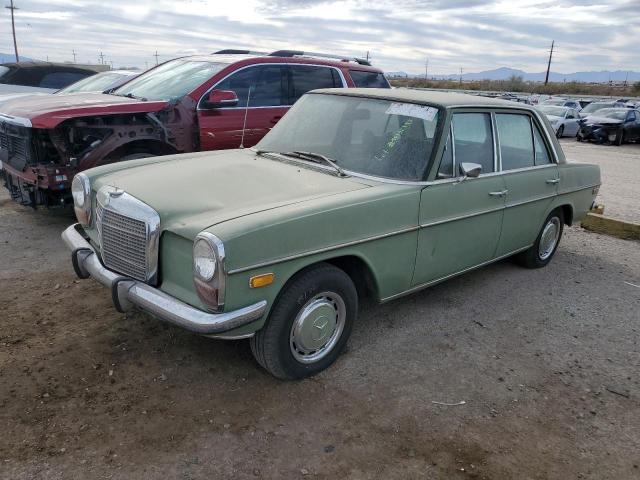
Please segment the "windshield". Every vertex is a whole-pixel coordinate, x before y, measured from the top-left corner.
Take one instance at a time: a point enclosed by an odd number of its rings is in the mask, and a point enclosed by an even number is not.
[[[597,115],[598,117],[602,117],[620,120],[624,120],[627,114],[627,110],[618,108],[606,108],[598,110]]]
[[[143,74],[119,88],[113,94],[149,100],[171,100],[180,98],[192,91],[229,64],[223,63],[217,63],[205,61],[197,61],[185,59],[177,59],[161,65]]]
[[[310,94],[303,96],[257,146],[258,150],[274,152],[291,152],[300,151],[323,155],[336,162],[338,166],[347,171],[401,180],[422,180],[435,143],[435,134],[440,112],[435,107],[339,95]]]
[[[614,106],[614,103],[592,103],[583,108],[582,113],[591,113],[601,109]]]
[[[103,73],[99,73],[74,83],[56,92],[64,94],[82,92],[101,92],[107,89],[116,82],[126,76],[121,73],[105,72]]]
[[[561,117],[564,117],[567,108],[548,105],[545,105],[538,108],[546,115],[549,115]]]

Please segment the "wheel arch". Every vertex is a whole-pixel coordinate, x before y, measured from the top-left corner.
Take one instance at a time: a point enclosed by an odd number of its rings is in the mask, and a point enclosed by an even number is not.
[[[158,156],[179,153],[174,147],[154,138],[144,138],[142,139],[137,139],[118,146],[105,155],[105,163],[112,163],[127,155],[139,153],[149,153]]]

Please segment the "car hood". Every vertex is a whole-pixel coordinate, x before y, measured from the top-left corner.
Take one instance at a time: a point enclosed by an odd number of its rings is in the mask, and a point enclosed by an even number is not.
[[[109,114],[154,112],[162,109],[167,105],[167,101],[142,101],[126,97],[96,93],[75,93],[75,94],[21,97],[9,100],[0,104],[0,114],[9,118],[13,117],[23,120],[28,120],[34,128],[53,128],[61,122],[70,118]]]
[[[284,206],[369,187],[371,183],[357,178],[344,178],[296,163],[285,162],[259,156],[251,150],[227,150],[169,156],[151,160],[133,161],[106,167],[114,167],[109,173],[101,174],[105,167],[101,167],[87,171],[95,191],[105,185],[116,186],[154,208],[160,214],[162,229],[170,231],[192,240],[197,233],[211,226],[237,218]]]
[[[595,115],[591,115],[593,116],[588,116],[583,120],[586,124],[590,125],[595,124],[619,124],[623,122],[620,120],[607,117],[599,117]]]

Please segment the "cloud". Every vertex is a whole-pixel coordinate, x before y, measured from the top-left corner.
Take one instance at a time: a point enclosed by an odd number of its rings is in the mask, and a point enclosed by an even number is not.
[[[640,58],[635,34],[640,28],[640,11],[637,0],[494,0],[381,0],[374,2],[362,0],[245,0],[238,2],[195,0],[186,1],[152,0],[97,2],[86,0],[21,0],[15,17],[20,54],[27,56],[58,61],[71,61],[75,50],[79,62],[97,62],[100,51],[117,66],[132,65],[144,67],[155,63],[155,51],[164,60],[180,55],[211,52],[221,48],[242,47],[266,51],[288,48],[363,56],[369,51],[375,64],[388,71],[422,72],[428,57],[431,73],[455,73],[461,68],[468,72],[505,66],[538,72],[545,68],[550,42],[555,39],[557,48],[553,68],[558,71],[640,69]],[[0,19],[0,51],[10,53],[12,46],[9,12],[5,9]]]

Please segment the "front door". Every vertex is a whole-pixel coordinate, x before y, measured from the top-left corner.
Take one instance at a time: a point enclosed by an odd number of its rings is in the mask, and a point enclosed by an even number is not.
[[[287,85],[287,73],[286,66],[263,64],[243,68],[233,73],[216,85],[216,89],[234,91],[239,99],[237,106],[228,108],[198,109],[200,144],[201,150],[214,150],[253,146],[269,131],[288,110]]]
[[[536,123],[528,114],[497,113],[495,117],[499,143],[499,157],[507,192],[505,197],[506,205],[501,236],[496,256],[504,256],[533,244],[548,213],[558,188],[559,178],[558,168],[553,159]]]
[[[418,239],[418,250],[413,282],[414,287],[432,283],[494,259],[501,230],[504,207],[504,192],[506,188],[502,176],[495,174],[496,159],[491,118],[490,113],[455,113],[452,118],[452,126],[446,148],[440,164],[436,181],[424,188],[421,195],[420,218],[421,227]],[[483,173],[477,178],[463,178],[459,173],[459,167],[463,162],[481,164]]]

